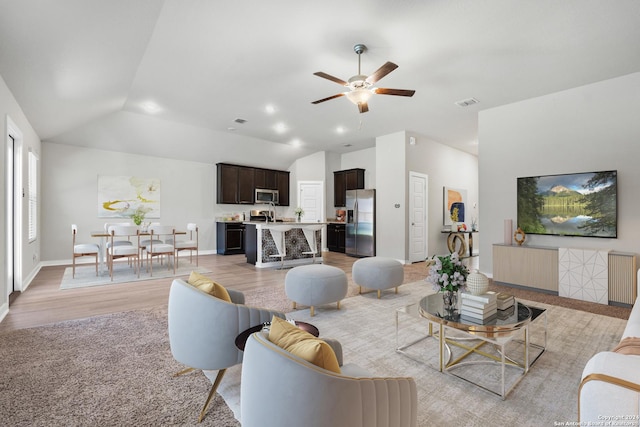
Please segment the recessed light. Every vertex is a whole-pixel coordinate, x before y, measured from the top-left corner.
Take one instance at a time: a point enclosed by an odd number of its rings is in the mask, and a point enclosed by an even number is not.
[[[266,113],[270,114],[274,114],[276,111],[276,107],[274,105],[270,104],[267,104],[265,108]]]
[[[148,101],[142,104],[142,109],[143,107],[144,111],[150,114],[154,114],[160,111],[160,107],[155,103],[151,101]]]
[[[342,126],[338,126],[336,129],[336,133],[340,134],[344,134],[346,131],[346,129]]]
[[[274,127],[275,131],[278,133],[285,133],[287,130],[287,128],[285,124],[281,122],[278,122]]]
[[[234,127],[228,127],[227,130],[231,131],[235,131],[237,129]]]
[[[302,141],[300,139],[296,138],[289,143],[293,146],[296,147],[298,147],[302,145]]]

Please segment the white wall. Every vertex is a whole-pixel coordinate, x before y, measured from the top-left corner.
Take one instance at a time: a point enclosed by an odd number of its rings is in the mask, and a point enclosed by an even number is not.
[[[407,181],[409,171],[417,172],[428,175],[428,256],[448,253],[446,241],[448,234],[442,232],[444,225],[444,201],[443,192],[445,186],[467,190],[467,203],[465,215],[465,222],[470,229],[473,216],[478,214],[480,209],[478,202],[478,157],[439,143],[419,134],[411,134],[416,140],[416,145],[411,145],[406,141],[406,153],[407,165],[406,169]],[[478,249],[483,233],[473,233],[474,253],[479,253]],[[408,210],[408,196],[405,206]],[[409,241],[407,237],[407,255]],[[476,204],[476,210],[472,207]]]
[[[22,110],[0,75],[0,125],[2,145],[0,156],[1,165],[0,170],[0,192],[1,196],[0,207],[0,321],[6,314],[8,309],[7,258],[6,244],[7,240],[7,230],[5,225],[7,221],[6,169],[7,161],[7,115],[11,120],[19,129],[22,135],[22,181],[26,189],[28,171],[27,164],[28,158],[27,154],[30,149],[41,158],[41,145],[40,140],[28,121]],[[42,239],[41,226],[37,228],[38,238],[34,242],[28,243],[27,226],[27,220],[28,210],[27,199],[23,198],[22,210],[23,236],[21,240],[22,250],[22,269],[16,273],[16,277],[21,278],[22,282],[17,284],[23,291],[37,271],[40,258],[40,250]]]
[[[405,150],[405,132],[396,133],[376,138],[376,229],[376,255],[393,258],[402,261],[407,259],[405,248],[407,239],[406,232],[407,213],[404,207],[406,203]],[[396,203],[400,203],[401,208],[395,208]]]
[[[343,154],[341,157],[341,165],[339,170],[344,170],[358,168],[365,169],[365,188],[368,189],[376,188],[376,177],[377,173],[376,166],[376,148],[372,146],[372,148],[360,150]]]
[[[640,246],[640,228],[637,223],[640,210],[640,169],[637,162],[640,157],[640,72],[629,75],[483,111],[479,115],[479,157],[480,203],[483,208],[480,214],[482,241],[480,245],[480,267],[483,272],[492,273],[492,243],[503,243],[503,219],[512,219],[515,223],[517,215],[516,194],[516,177],[607,170],[617,169],[618,173],[618,239],[527,235],[525,244],[557,247],[598,248],[637,253]]]
[[[71,229],[70,224],[78,224],[80,240],[90,240],[89,231],[103,229],[104,222],[110,222],[109,218],[98,218],[97,181],[98,175],[112,175],[135,176],[161,179],[161,218],[157,220],[165,224],[172,224],[179,228],[185,228],[187,223],[194,222],[199,225],[199,245],[202,250],[215,250],[215,217],[225,212],[247,210],[246,206],[216,205],[216,166],[211,164],[176,160],[85,148],[45,142],[43,146],[43,181],[42,190],[43,222],[43,236],[42,259],[46,261],[70,260]]]

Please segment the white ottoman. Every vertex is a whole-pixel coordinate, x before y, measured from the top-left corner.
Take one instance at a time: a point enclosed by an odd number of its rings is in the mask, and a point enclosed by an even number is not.
[[[361,294],[363,287],[370,289],[377,290],[377,294],[378,300],[381,296],[381,290],[395,288],[395,292],[398,292],[397,287],[402,284],[404,277],[404,270],[402,264],[395,259],[382,257],[371,257],[359,259],[352,265],[352,278],[355,284],[359,285]]]
[[[346,296],[348,287],[348,281],[345,273],[340,268],[319,264],[299,266],[287,272],[285,279],[285,292],[288,298],[293,301],[293,308],[296,309],[296,303],[310,306],[310,315],[314,317],[314,306],[336,302],[338,310],[340,307],[340,300]]]

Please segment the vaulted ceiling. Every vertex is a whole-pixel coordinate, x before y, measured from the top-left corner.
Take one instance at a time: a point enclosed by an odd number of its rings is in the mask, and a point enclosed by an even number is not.
[[[478,111],[640,71],[640,3],[636,0],[548,0],[526,1],[482,0],[363,0],[348,1],[260,0],[234,1],[173,0],[0,0],[0,73],[42,140],[152,154],[183,156],[179,141],[189,139],[205,146],[213,141],[269,141],[281,145],[284,154],[295,140],[302,153],[323,150],[343,152],[374,146],[375,137],[405,130],[477,155]],[[388,60],[400,65],[376,86],[417,90],[413,98],[376,95],[369,102],[370,111],[361,115],[345,96],[313,106],[310,102],[344,91],[337,83],[312,75],[319,70],[345,80],[357,73],[358,58],[352,48],[358,42],[368,46],[361,59],[363,74],[370,74]],[[480,103],[462,108],[454,102],[474,97]]]

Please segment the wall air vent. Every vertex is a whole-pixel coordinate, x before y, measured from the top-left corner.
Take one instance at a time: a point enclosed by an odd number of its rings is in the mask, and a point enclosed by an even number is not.
[[[243,124],[247,122],[247,120],[245,120],[247,119],[237,118],[233,121],[240,124]]]
[[[455,104],[461,107],[465,107],[479,103],[479,102],[477,99],[473,98],[467,98],[469,99],[459,100],[461,101],[456,101]]]

